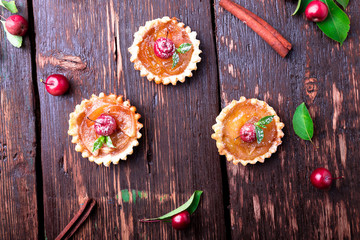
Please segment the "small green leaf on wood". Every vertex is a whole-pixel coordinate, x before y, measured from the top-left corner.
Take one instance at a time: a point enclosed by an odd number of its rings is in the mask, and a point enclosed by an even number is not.
[[[255,126],[255,131],[258,145],[259,144],[259,142],[260,144],[263,139],[264,135],[264,131],[259,126]]]
[[[319,28],[323,31],[325,35],[334,40],[338,42],[342,45],[342,44],[346,38],[347,38],[350,27],[350,21],[346,13],[332,0],[324,0],[324,1],[327,5],[329,9],[328,17],[322,22],[318,22],[317,24]]]
[[[344,8],[342,9],[346,9],[347,6],[349,2],[349,0],[335,0]]]
[[[112,148],[116,148],[113,144],[110,136],[106,136],[105,139],[106,137],[106,144],[107,146]]]
[[[4,28],[4,30],[6,33],[7,38],[10,43],[15,47],[20,48],[22,44],[23,38],[21,36],[17,36],[10,34],[7,30],[5,26],[5,21],[2,21],[1,19],[2,24]]]
[[[145,222],[147,222],[157,220],[164,220],[171,219],[173,216],[178,214],[186,210],[188,211],[190,215],[195,212],[195,211],[197,208],[200,201],[201,193],[202,195],[203,191],[196,190],[192,195],[188,201],[176,209],[162,216],[156,218],[144,219],[140,221]]]
[[[101,148],[105,142],[105,136],[100,136],[94,143],[93,149],[92,152],[93,152]]]
[[[313,122],[305,103],[301,103],[296,109],[293,118],[292,122],[293,124],[293,128],[296,134],[302,139],[311,141],[313,134],[314,130],[313,126]]]
[[[191,48],[192,44],[188,43],[184,43],[180,45],[179,48],[176,49],[176,51],[180,53],[184,53],[188,52]]]
[[[17,7],[16,6],[15,1],[10,1],[8,2],[4,0],[1,0],[0,2],[0,6],[2,6],[8,10],[12,13],[17,13],[18,11]]]
[[[175,51],[172,57],[173,62],[172,67],[173,68],[176,66],[179,61],[179,54]]]

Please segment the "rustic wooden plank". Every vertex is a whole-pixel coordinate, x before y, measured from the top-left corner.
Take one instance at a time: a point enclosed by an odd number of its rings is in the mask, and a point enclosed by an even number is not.
[[[216,0],[215,7],[217,31],[217,44],[219,61],[220,88],[223,108],[233,99],[238,99],[242,96],[259,98],[268,102],[278,113],[285,125],[283,144],[275,155],[264,163],[246,167],[227,164],[227,171],[229,180],[232,239],[360,239],[360,194],[358,190],[360,185],[357,175],[359,168],[358,158],[360,151],[358,147],[360,114],[359,83],[359,35],[360,31],[359,20],[359,5],[351,0],[349,8],[352,24],[349,38],[342,47],[324,36],[314,23],[307,22],[303,16],[291,17],[292,12],[296,6],[291,2],[264,0],[266,1],[235,1],[266,20],[294,44],[293,50],[286,59],[281,59],[263,40],[236,18],[221,8]],[[308,105],[315,124],[314,144],[320,147],[317,152],[311,144],[300,139],[293,133],[291,121],[296,106],[304,101]],[[346,180],[337,182],[329,192],[319,191],[312,187],[309,178],[311,171],[320,166],[329,168],[335,175],[344,175]]]
[[[36,159],[36,143],[34,101],[34,93],[32,77],[31,58],[31,50],[29,38],[29,33],[25,38],[22,48],[18,49],[14,47],[6,40],[5,33],[2,28],[0,32],[1,43],[0,60],[0,167],[0,239],[38,239],[38,217],[37,208],[36,185],[35,163]],[[27,4],[25,0],[16,1],[19,9],[19,14],[28,19],[27,12]],[[10,12],[1,7],[0,11],[2,16],[6,18],[10,16]]]
[[[48,239],[53,239],[70,220],[86,197],[95,198],[98,202],[98,207],[84,226],[79,229],[74,239],[218,239],[225,239],[224,211],[222,201],[222,186],[220,164],[216,148],[210,138],[212,121],[217,116],[219,105],[217,83],[217,71],[211,19],[211,6],[210,1],[163,1],[56,1],[34,0],[34,9],[45,9],[45,11],[35,11],[35,21],[38,76],[44,78],[51,73],[63,73],[71,80],[71,90],[67,95],[60,97],[53,97],[40,88],[42,134],[42,158],[44,185],[44,196],[45,232]],[[91,163],[74,151],[74,147],[67,135],[68,123],[68,115],[81,100],[102,92],[122,94],[134,104],[142,116],[141,121],[144,125],[142,132],[143,136],[133,155],[127,161],[108,168]],[[134,32],[147,21],[167,15],[178,17],[198,33],[201,45],[203,59],[193,77],[185,83],[174,86],[157,85],[141,78],[130,62],[127,48],[132,44]],[[173,231],[170,224],[144,224],[137,221],[142,218],[161,215],[184,203],[196,189],[205,190],[199,209],[194,216],[191,228],[182,232]],[[79,61],[86,64],[86,68],[81,70],[82,63],[60,65],[56,64],[63,55],[79,57]]]

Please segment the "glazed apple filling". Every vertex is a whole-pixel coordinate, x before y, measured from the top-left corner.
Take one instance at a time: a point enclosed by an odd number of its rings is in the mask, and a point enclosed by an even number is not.
[[[267,109],[267,108],[259,104],[251,104],[249,99],[245,101],[237,104],[231,111],[227,116],[224,121],[223,137],[223,141],[227,150],[236,157],[240,159],[247,160],[252,160],[268,152],[273,143],[277,136],[277,130],[276,125],[274,120],[263,129],[264,133],[264,137],[260,144],[256,141],[249,143],[245,142],[240,138],[236,138],[240,135],[240,130],[244,124],[249,123],[256,123],[262,118],[266,116],[272,115]]]
[[[135,114],[131,111],[129,107],[123,105],[119,105],[116,100],[108,99],[103,98],[98,100],[86,103],[85,112],[79,117],[77,121],[80,126],[79,135],[82,143],[87,149],[91,153],[95,156],[101,157],[108,154],[115,155],[127,148],[133,139],[136,139],[136,125]],[[115,119],[117,125],[117,129],[114,133],[110,135],[112,142],[115,148],[110,148],[104,144],[99,150],[92,152],[94,142],[100,136],[96,134],[93,121],[88,120],[88,118],[96,120],[103,112],[111,116]]]
[[[139,50],[138,57],[147,70],[161,78],[163,78],[183,73],[189,64],[193,53],[193,47],[187,52],[180,55],[179,61],[177,65],[173,68],[172,67],[173,61],[171,57],[167,59],[162,59],[156,56],[154,50],[154,45],[157,39],[161,37],[171,39],[177,49],[182,43],[191,43],[189,36],[185,29],[180,27],[175,24],[179,23],[175,20],[165,23],[158,24],[152,28],[144,35],[143,40],[139,44]]]

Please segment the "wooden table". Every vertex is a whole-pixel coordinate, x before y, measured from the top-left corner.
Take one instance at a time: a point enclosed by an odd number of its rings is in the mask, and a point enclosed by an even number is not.
[[[30,22],[30,30],[21,49],[12,47],[1,32],[0,93],[0,239],[54,239],[70,220],[89,196],[97,200],[97,208],[75,234],[75,239],[360,239],[360,179],[359,175],[360,101],[360,4],[352,0],[347,10],[352,22],[349,37],[342,46],[324,36],[314,23],[307,22],[303,16],[290,16],[297,3],[289,1],[236,1],[266,20],[293,43],[293,51],[283,60],[258,36],[235,17],[218,6],[218,1],[196,0],[173,1],[67,0],[58,1],[36,0],[31,1],[17,0],[20,11]],[[128,160],[107,168],[90,162],[75,151],[67,132],[69,114],[80,101],[100,92],[123,94],[137,108],[144,126],[140,143]],[[201,42],[202,60],[192,78],[176,86],[157,85],[140,77],[139,72],[134,70],[127,48],[132,44],[134,32],[147,21],[165,15],[177,17],[196,31]],[[276,111],[285,124],[283,143],[277,152],[263,164],[248,166],[234,166],[218,155],[215,143],[210,137],[215,119],[222,107],[241,96],[254,97],[267,101]],[[195,189],[204,191],[200,206],[192,218],[192,227],[182,232],[173,230],[168,223],[139,224],[141,218],[159,216],[184,203]],[[305,102],[314,120],[315,128],[314,143],[318,149],[295,136],[291,123],[294,110],[301,102]],[[335,175],[343,175],[345,179],[335,183],[330,191],[320,191],[310,185],[309,176],[312,170],[320,166],[329,168]],[[39,80],[53,73],[65,74],[71,80],[71,91],[64,96],[55,97],[48,94]],[[6,17],[11,14],[1,8],[1,14]]]

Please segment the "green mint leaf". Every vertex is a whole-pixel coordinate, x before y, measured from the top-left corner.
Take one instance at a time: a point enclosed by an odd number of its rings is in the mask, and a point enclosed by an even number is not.
[[[347,38],[350,27],[350,21],[346,13],[332,0],[324,0],[324,1],[327,5],[329,9],[328,17],[322,22],[318,22],[317,24],[319,28],[323,31],[325,35],[334,40],[338,42],[342,45],[345,39]]]
[[[16,6],[15,1],[12,1],[8,2],[4,0],[1,0],[0,2],[0,6],[2,6],[8,10],[12,13],[17,13],[18,11],[17,7]]]
[[[272,122],[273,119],[275,115],[270,115],[272,116],[267,116],[262,118],[257,122],[259,126],[263,127],[264,128],[265,128],[264,125],[267,125]]]
[[[349,0],[335,0],[344,8],[342,9],[346,9],[347,6],[349,2]]]
[[[192,195],[188,201],[176,209],[164,215],[157,218],[144,219],[142,220],[143,222],[157,220],[164,220],[171,219],[171,217],[177,214],[186,210],[188,211],[190,215],[195,212],[195,211],[197,208],[200,201],[201,193],[202,195],[203,191],[196,190]]]
[[[10,34],[7,30],[5,26],[5,21],[1,21],[3,25],[4,29],[5,30],[8,41],[15,47],[20,48],[22,44],[23,38],[21,36],[17,36]]]
[[[179,56],[177,52],[175,51],[172,57],[173,62],[172,67],[173,68],[176,66],[179,61]]]
[[[191,48],[192,44],[188,43],[184,43],[180,45],[179,48],[176,49],[176,51],[180,53],[184,53],[188,52]]]
[[[292,122],[293,124],[293,128],[296,134],[297,135],[302,139],[311,141],[313,134],[314,130],[313,126],[313,122],[310,115],[305,103],[301,103],[296,109],[293,118]]]
[[[105,136],[100,136],[94,143],[93,149],[92,152],[93,152],[101,148],[103,145],[105,141]]]
[[[292,15],[294,16],[295,15],[298,13],[300,13],[304,12],[308,4],[312,1],[314,0],[298,0],[297,8],[295,10]]]
[[[258,126],[262,128],[266,128],[267,127],[263,125],[258,122],[254,123],[255,126]]]
[[[264,134],[263,130],[258,126],[255,126],[255,129],[257,141],[258,144],[261,143],[262,139],[263,141]]]
[[[107,146],[112,148],[116,148],[113,144],[111,139],[110,136],[106,136],[105,140],[106,138],[106,144]]]

